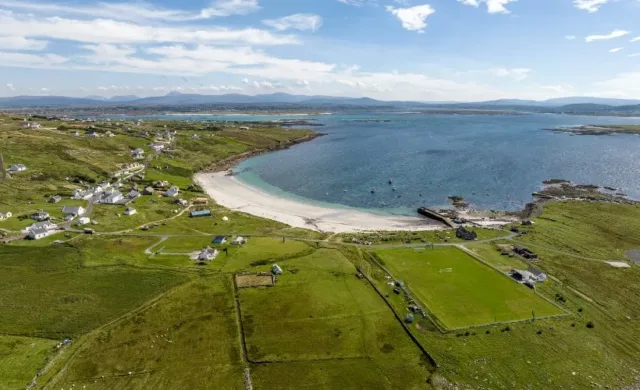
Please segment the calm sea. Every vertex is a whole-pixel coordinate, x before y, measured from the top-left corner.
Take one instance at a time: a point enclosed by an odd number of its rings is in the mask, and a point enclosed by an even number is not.
[[[250,159],[235,167],[241,180],[270,192],[311,202],[321,202],[376,210],[387,213],[414,215],[418,206],[449,206],[448,195],[462,196],[476,209],[518,210],[533,199],[531,194],[542,187],[542,181],[553,178],[565,179],[580,183],[616,187],[634,199],[640,199],[640,136],[626,135],[598,136],[574,136],[544,130],[561,126],[592,124],[640,124],[640,118],[597,117],[538,114],[516,116],[508,115],[435,115],[408,113],[367,113],[308,116],[226,116],[152,117],[167,119],[204,120],[235,120],[314,119],[326,126],[314,128],[329,135],[288,149]],[[363,122],[367,120],[374,120],[386,122]]]
[[[361,208],[380,209],[393,213],[414,215],[417,206],[449,206],[448,195],[463,196],[475,209],[518,210],[533,199],[531,194],[541,188],[543,180],[554,178],[566,179],[579,183],[616,187],[633,198],[640,199],[640,136],[626,135],[598,136],[574,136],[544,130],[561,126],[588,124],[640,124],[640,119],[550,115],[496,116],[480,115],[368,114],[358,115],[337,115],[310,117],[327,126],[316,129],[329,135],[290,149],[249,159],[238,166],[240,179],[271,192]],[[391,122],[363,122],[363,120],[387,120]]]

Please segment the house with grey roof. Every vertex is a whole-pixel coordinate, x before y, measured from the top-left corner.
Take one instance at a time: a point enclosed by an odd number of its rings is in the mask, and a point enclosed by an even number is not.
[[[49,230],[53,230],[57,229],[57,225],[54,224],[49,221],[45,221],[43,222],[38,222],[33,224],[26,229],[29,230],[38,230],[42,229]]]
[[[62,197],[58,195],[56,195],[49,198],[48,203],[50,203],[54,204],[59,203],[62,199]]]
[[[136,159],[143,159],[144,157],[144,150],[140,148],[136,148],[138,149],[134,149],[131,153],[133,158]]]
[[[82,206],[67,206],[63,207],[62,212],[63,214],[68,215],[82,216],[86,211]]]
[[[135,199],[141,196],[141,194],[137,191],[133,190],[129,192],[126,197],[129,199]]]
[[[43,221],[48,220],[50,217],[49,213],[48,213],[44,211],[40,210],[30,216],[30,218],[40,222]]]
[[[36,240],[46,237],[52,233],[49,230],[45,229],[31,229],[33,230],[29,230],[28,237],[29,239]]]
[[[114,190],[113,191],[105,192],[100,200],[100,203],[107,204],[116,204],[120,202],[124,199],[124,197],[120,191]]]
[[[218,256],[219,252],[217,249],[213,249],[209,247],[207,247],[200,252],[197,258],[197,260],[204,261],[211,261],[215,259]]]
[[[179,188],[176,186],[171,186],[164,194],[165,197],[173,197],[177,196],[179,192]]]

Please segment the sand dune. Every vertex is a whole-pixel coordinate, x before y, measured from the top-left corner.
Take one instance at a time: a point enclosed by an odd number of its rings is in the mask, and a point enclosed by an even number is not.
[[[231,176],[226,176],[224,172],[216,173],[200,173],[195,176],[196,182],[219,204],[230,209],[273,220],[287,224],[293,227],[305,228],[325,232],[396,231],[436,230],[444,228],[440,223],[421,217],[383,216],[356,209],[338,207],[334,208],[282,198],[269,194],[248,185]]]

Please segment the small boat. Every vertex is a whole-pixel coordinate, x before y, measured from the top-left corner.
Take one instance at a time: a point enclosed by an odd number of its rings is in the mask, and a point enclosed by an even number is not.
[[[371,191],[372,194],[375,194],[376,193],[376,189],[374,187]]]
[[[392,189],[392,191],[396,192],[394,191],[396,191],[396,187],[394,186]]]
[[[393,183],[392,179],[389,179],[388,182],[390,185]]]

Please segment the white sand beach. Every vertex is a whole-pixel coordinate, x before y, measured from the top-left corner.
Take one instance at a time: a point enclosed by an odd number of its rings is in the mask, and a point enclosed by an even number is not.
[[[228,176],[223,172],[216,173],[200,173],[195,176],[196,182],[220,205],[230,209],[273,220],[295,227],[327,232],[342,233],[372,231],[412,231],[435,230],[443,229],[444,225],[438,222],[421,217],[385,216],[355,209],[343,208],[334,208],[304,203],[295,200],[282,198],[269,194],[243,183],[233,176]]]

